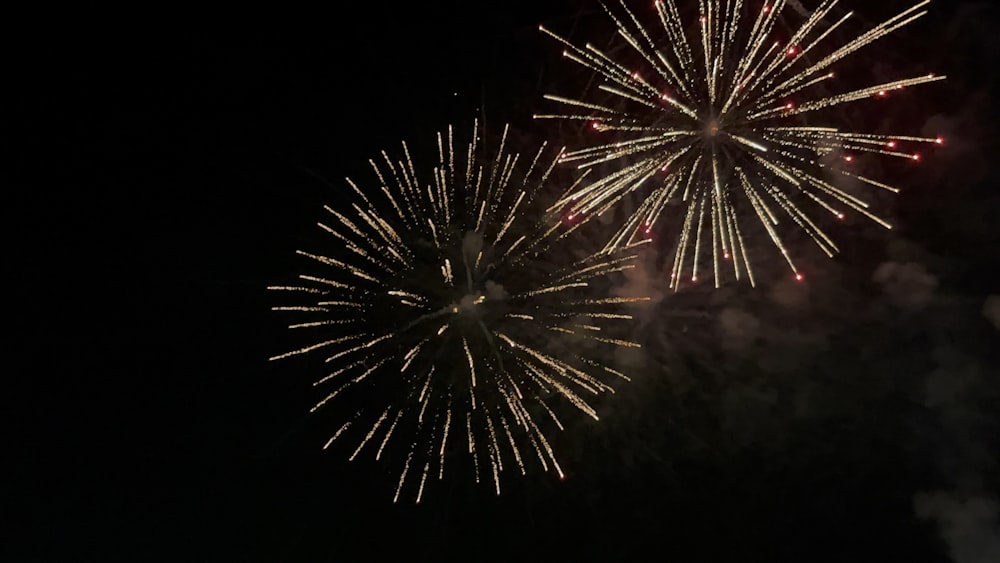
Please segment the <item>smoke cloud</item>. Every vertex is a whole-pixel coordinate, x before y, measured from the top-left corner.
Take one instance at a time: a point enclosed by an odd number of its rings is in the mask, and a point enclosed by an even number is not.
[[[1000,295],[990,295],[984,304],[982,311],[983,315],[1000,331]]]
[[[950,556],[955,563],[994,563],[1000,560],[1000,523],[998,523],[998,504],[996,498],[979,496],[964,496],[956,493],[937,492],[918,494],[915,500],[915,506],[918,517],[936,522],[943,538],[949,546]]]
[[[877,269],[873,276],[873,280],[881,285],[886,295],[893,304],[902,309],[910,311],[917,311],[926,306],[930,301],[938,284],[937,278],[927,272],[926,268],[918,263],[908,263],[886,262]]]

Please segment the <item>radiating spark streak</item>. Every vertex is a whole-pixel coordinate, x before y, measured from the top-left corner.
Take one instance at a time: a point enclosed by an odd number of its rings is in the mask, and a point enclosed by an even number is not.
[[[487,427],[489,432],[490,440],[489,444],[494,468],[494,480],[497,485],[497,494],[499,494],[499,479],[497,473],[503,470],[502,460],[499,456],[499,446],[497,439],[492,417],[487,412],[486,417]]]
[[[626,381],[632,381],[629,377],[623,373],[601,364],[595,361],[584,358],[580,358],[583,362],[603,370],[606,372]]]
[[[342,301],[321,301],[316,304],[326,307],[354,307],[359,308],[362,306],[356,302]]]
[[[768,148],[749,139],[747,139],[739,135],[727,132],[726,135],[730,138],[744,145],[762,152],[768,152]]]
[[[583,242],[571,236],[580,225],[562,228],[562,213],[601,214],[624,193],[624,184],[642,181],[687,153],[681,148],[655,165],[630,170],[607,185],[611,193],[594,192],[582,198],[540,197],[559,161],[591,155],[567,155],[564,148],[544,146],[523,155],[509,148],[516,136],[505,126],[497,150],[481,141],[479,123],[473,125],[473,138],[463,145],[450,127],[436,137],[430,169],[421,169],[405,142],[399,156],[383,150],[369,163],[375,186],[349,181],[345,199],[326,209],[332,219],[318,225],[332,251],[297,252],[324,275],[301,275],[295,284],[272,284],[269,289],[292,301],[273,310],[298,317],[289,326],[314,339],[271,360],[318,353],[331,365],[313,385],[325,387],[323,395],[310,412],[364,404],[351,421],[343,423],[323,448],[344,442],[349,459],[355,459],[369,447],[377,461],[395,465],[398,476],[393,502],[406,496],[420,503],[433,486],[432,471],[441,479],[455,456],[471,457],[477,483],[482,475],[498,493],[505,470],[526,473],[533,463],[564,477],[545,432],[567,428],[545,402],[561,402],[596,420],[595,400],[627,376],[587,357],[599,347],[639,347],[618,333],[620,323],[633,318],[619,309],[649,299],[610,297],[594,293],[594,280],[636,268],[634,250],[649,241],[627,240],[615,251],[596,248],[582,259],[573,258]],[[649,126],[640,133],[644,141],[619,148],[625,154],[641,154],[670,138],[681,139],[697,135],[698,131],[671,132]],[[618,72],[614,86],[626,95],[653,95],[649,81]],[[578,55],[590,65],[608,65],[608,56],[592,49]],[[464,417],[467,448],[447,442]],[[569,187],[580,188],[589,176],[585,170]],[[582,110],[613,114],[614,109],[582,106]],[[550,414],[535,421],[538,403]],[[585,349],[565,345],[588,340]]]
[[[446,419],[441,438],[441,445],[440,445],[438,462],[439,466],[439,473],[438,480],[443,479],[445,463],[445,450],[450,428],[452,412],[451,403],[451,399],[449,396],[448,407],[446,410]]]
[[[522,460],[520,450],[512,434],[511,434],[509,426],[506,420],[501,413],[500,417],[502,426],[508,439],[511,449],[514,454],[516,462],[522,475],[526,474],[525,466]]]
[[[779,0],[760,6],[738,0],[700,0],[684,14],[673,0],[654,0],[655,24],[647,26],[626,0],[619,0],[619,6],[602,5],[630,56],[628,66],[619,51],[602,51],[589,44],[578,45],[545,28],[541,30],[564,48],[565,58],[593,72],[597,80],[589,96],[545,95],[545,100],[569,109],[566,113],[540,113],[535,117],[583,121],[596,132],[611,133],[590,146],[567,152],[561,161],[590,172],[617,160],[624,164],[602,176],[595,174],[571,189],[549,211],[569,209],[573,229],[604,214],[631,195],[640,200],[608,241],[605,252],[625,248],[652,230],[677,200],[683,201],[670,284],[677,289],[683,276],[696,282],[706,269],[713,272],[718,287],[724,259],[731,261],[734,276],[755,285],[747,220],[758,224],[801,280],[778,230],[778,215],[806,233],[828,256],[840,252],[811,211],[826,212],[841,220],[844,216],[841,205],[888,228],[892,226],[868,209],[868,203],[822,178],[835,173],[877,188],[898,192],[894,186],[826,163],[825,156],[855,153],[917,161],[922,158],[902,143],[944,144],[941,139],[904,135],[875,135],[802,122],[827,116],[826,109],[886,96],[890,92],[946,79],[932,74],[855,87],[834,84],[833,65],[927,14],[928,0],[923,0],[839,46],[832,39],[852,15],[830,17],[839,0],[823,0],[787,32],[779,32],[784,8],[797,4]]]
[[[560,466],[549,443],[544,434],[539,431],[534,420],[528,418],[528,421],[539,440],[539,441],[547,454],[560,479],[564,479],[565,475]]]
[[[445,284],[452,285],[454,280],[453,275],[451,264],[449,259],[445,259],[443,264],[441,267],[442,274],[444,278]]]
[[[582,107],[602,112],[608,114],[620,114],[620,113],[608,107],[584,102],[568,98],[551,95],[545,95],[544,98],[549,100],[571,105]]]
[[[803,104],[788,112],[788,115],[796,115],[872,97],[882,91],[913,86],[945,80],[944,76],[924,76],[885,83],[826,98],[816,100]]]
[[[351,421],[344,423],[324,445],[322,449],[326,449],[338,438],[351,426]]]
[[[269,358],[269,361],[273,361],[282,359],[297,355],[305,354],[318,349],[338,344],[362,337],[357,335],[353,335],[344,337],[325,341],[304,347],[297,350]],[[324,308],[323,311],[327,311]]]
[[[365,436],[365,437],[354,451],[354,452],[348,460],[353,461],[365,446],[372,438],[378,430],[378,427],[382,425],[389,413],[389,409],[385,409],[385,410],[375,423]]]
[[[561,432],[565,430],[562,424],[556,415],[546,403],[540,399],[538,399],[538,402],[544,409],[549,415]]]
[[[347,365],[333,372],[319,380],[313,383],[314,386],[318,386],[333,378],[354,368],[361,366],[365,364],[365,360],[363,359]]]
[[[565,377],[567,373],[566,367],[550,356],[543,354],[532,348],[520,343],[516,342],[506,335],[498,332],[498,337],[512,347],[525,353],[545,366],[552,369],[557,373]],[[561,394],[580,410],[597,421],[598,419],[596,412],[593,408],[565,385],[546,374],[542,376],[544,381],[555,387]],[[537,375],[545,373],[540,370],[532,370]]]
[[[522,319],[523,320],[534,321],[535,317],[533,316],[521,314],[509,314],[508,316],[512,318]]]
[[[393,290],[386,293],[389,295],[402,297],[406,297],[418,301],[426,301],[426,297],[414,293],[398,290]]]
[[[571,283],[539,289],[522,294],[527,297],[532,297],[540,295],[562,292],[570,289],[577,288],[586,287],[589,285],[584,282],[579,282],[575,283]]]
[[[349,271],[356,276],[371,282],[378,282],[378,279],[353,266],[328,257],[310,254],[302,251],[297,251],[297,253],[317,261],[336,268]]]
[[[383,341],[390,339],[392,336],[391,334],[376,338],[366,343],[340,352],[324,360],[326,362],[330,362],[352,353],[365,349],[367,349]]]
[[[316,294],[321,294],[326,293],[320,289],[304,287],[288,286],[268,286],[267,289],[273,291],[277,291],[300,292]]]
[[[398,423],[404,412],[401,408],[398,412],[385,436],[382,441],[378,450],[375,457],[376,460],[379,460],[385,447],[389,441]]]
[[[337,319],[333,320],[329,320],[294,324],[288,325],[288,329],[310,328],[342,324],[348,324],[353,321],[350,319]]]
[[[862,35],[856,39],[848,43],[811,67],[790,78],[787,82],[776,88],[778,90],[808,78],[813,74],[826,68],[856,51],[866,46],[925,15],[926,11],[910,17],[911,13],[930,3],[930,0],[924,0]]]
[[[292,311],[315,312],[327,312],[330,310],[326,307],[306,306],[293,306],[289,307],[272,307],[271,310],[274,311]]]
[[[573,305],[593,305],[616,304],[633,304],[650,301],[652,299],[648,297],[614,297],[612,298],[588,299],[581,301],[577,301],[570,303]]]
[[[548,142],[543,142],[539,148],[529,167],[527,172],[525,174],[526,178],[531,176],[534,171],[546,148]],[[545,179],[548,175],[547,171],[540,180],[543,184]],[[558,161],[558,157],[554,162],[553,160],[552,166],[554,166],[555,162]]]
[[[476,380],[475,363],[471,353],[469,349],[467,341],[463,335],[463,346],[469,366],[471,386],[473,389],[476,385]]]
[[[410,454],[409,454],[405,463],[404,468],[401,474],[395,494],[393,499],[393,503],[398,502],[399,497],[412,459],[413,452],[411,450]]]
[[[425,464],[423,474],[422,474],[417,496],[415,501],[416,505],[420,503],[423,495],[424,486],[426,482],[427,474],[429,470],[429,462]]]
[[[307,281],[310,281],[339,289],[354,289],[354,286],[323,278],[305,275],[299,275],[300,279]]]
[[[518,208],[524,199],[525,195],[523,190],[514,205],[511,209],[507,219],[501,228],[495,240],[494,244],[498,246],[501,240],[508,230],[515,219]]]
[[[375,160],[369,159],[369,162],[380,181],[380,189],[390,203],[401,219],[405,220],[406,216],[402,208],[397,202],[392,192],[386,184],[385,180]]]
[[[427,393],[430,388],[434,371],[437,367],[432,365],[426,376],[424,384],[421,389],[418,397],[417,402],[424,404],[427,396]]]
[[[643,347],[639,344],[634,342],[622,340],[604,338],[590,335],[586,335],[587,338],[598,341],[617,345],[618,346],[630,348],[640,348]]]

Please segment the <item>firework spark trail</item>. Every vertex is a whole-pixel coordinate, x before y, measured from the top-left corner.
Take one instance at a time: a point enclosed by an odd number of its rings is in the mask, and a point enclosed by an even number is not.
[[[902,149],[920,144],[941,145],[943,138],[868,134],[812,125],[806,119],[822,120],[821,110],[865,99],[885,98],[894,91],[945,79],[932,74],[902,79],[828,95],[815,87],[828,87],[836,75],[829,69],[849,56],[927,14],[928,0],[917,4],[842,45],[829,46],[831,34],[851,17],[850,13],[832,22],[828,18],[839,0],[826,0],[795,29],[784,44],[774,36],[786,0],[763,3],[757,11],[743,0],[699,0],[697,19],[691,27],[674,0],[655,0],[656,25],[646,27],[623,0],[617,8],[602,5],[632,54],[617,58],[589,44],[581,47],[540,26],[540,30],[564,46],[564,57],[595,73],[606,101],[596,102],[549,94],[544,98],[571,110],[565,113],[539,114],[535,118],[585,121],[595,131],[616,133],[618,140],[564,153],[562,160],[589,172],[602,163],[625,159],[627,163],[611,173],[578,186],[555,205],[576,226],[608,211],[630,193],[644,198],[604,248],[609,252],[648,236],[666,208],[677,200],[685,208],[671,271],[671,285],[676,291],[686,277],[695,283],[706,268],[713,271],[717,288],[723,263],[730,261],[736,277],[756,284],[745,240],[744,216],[757,219],[798,280],[804,279],[775,227],[785,218],[802,230],[828,255],[838,252],[830,237],[799,204],[808,201],[841,221],[852,211],[891,229],[891,225],[870,211],[868,203],[836,186],[838,177],[897,193],[897,188],[850,171],[857,152],[917,161],[921,154]],[[628,57],[641,71],[627,66],[623,60]]]
[[[318,355],[334,367],[314,383],[328,392],[312,411],[365,404],[349,422],[341,422],[325,447],[347,440],[350,460],[370,455],[400,469],[395,498],[408,491],[420,502],[430,479],[444,477],[446,462],[458,456],[471,457],[477,483],[483,474],[498,492],[503,471],[524,472],[531,459],[563,476],[545,432],[551,426],[564,429],[556,413],[576,409],[596,419],[592,398],[613,388],[607,381],[629,379],[590,354],[639,345],[613,336],[617,325],[632,318],[620,308],[648,299],[592,296],[596,279],[635,267],[632,246],[613,254],[601,251],[574,262],[569,259],[580,245],[568,239],[566,230],[551,228],[551,217],[534,203],[559,158],[544,146],[524,159],[510,149],[509,131],[505,127],[499,149],[491,152],[481,146],[478,121],[467,146],[457,146],[452,128],[437,137],[436,163],[421,177],[405,142],[397,161],[386,152],[370,162],[377,185],[365,190],[348,179],[352,200],[326,209],[329,220],[318,226],[335,241],[330,255],[299,251],[317,270],[293,283],[268,288],[299,301],[272,309],[302,317],[289,327],[313,333],[310,343],[272,359]],[[453,427],[465,419],[465,433]]]

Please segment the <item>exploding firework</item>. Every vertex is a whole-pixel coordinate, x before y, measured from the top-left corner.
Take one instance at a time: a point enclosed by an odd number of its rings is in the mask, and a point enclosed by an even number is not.
[[[394,503],[409,482],[419,503],[428,478],[443,478],[447,460],[463,455],[478,482],[483,475],[500,494],[500,472],[514,470],[523,474],[534,458],[543,468],[564,476],[545,432],[563,428],[559,413],[579,411],[597,419],[591,398],[612,389],[611,381],[628,378],[608,365],[605,353],[639,344],[614,337],[615,325],[632,318],[622,307],[645,299],[595,295],[594,283],[635,266],[630,252],[576,256],[578,243],[570,247],[566,231],[532,213],[558,158],[543,146],[530,159],[508,150],[507,127],[495,152],[481,147],[477,122],[470,142],[456,151],[452,128],[437,137],[437,164],[421,176],[404,141],[398,159],[383,150],[379,161],[371,160],[376,188],[363,190],[348,178],[347,201],[326,209],[330,219],[319,225],[331,238],[333,250],[327,254],[299,251],[317,269],[295,285],[268,288],[299,297],[297,304],[274,309],[304,316],[289,328],[312,334],[309,345],[271,358],[275,360],[301,355],[321,355],[330,368],[314,385],[328,390],[313,410],[335,406],[347,414],[324,447],[347,441],[351,460],[363,455],[394,459],[400,468]]]
[[[720,269],[732,267],[737,280],[744,276],[755,285],[743,217],[754,217],[787,262],[797,280],[803,279],[777,229],[779,220],[790,220],[832,258],[839,249],[804,206],[814,206],[840,220],[853,211],[891,229],[890,224],[870,211],[870,204],[845,189],[857,183],[896,193],[899,189],[852,170],[856,154],[867,153],[919,162],[921,156],[910,148],[922,144],[943,144],[943,139],[846,131],[826,123],[822,110],[864,99],[885,97],[897,90],[944,79],[932,74],[858,88],[848,86],[843,93],[827,93],[836,80],[832,67],[855,52],[926,14],[924,1],[838,47],[828,46],[832,33],[852,15],[828,20],[838,0],[825,0],[815,12],[804,11],[804,21],[783,41],[774,38],[785,0],[764,3],[756,12],[744,0],[699,0],[699,17],[688,30],[674,0],[657,0],[653,3],[659,24],[646,28],[622,0],[620,12],[604,6],[630,50],[617,57],[589,44],[581,48],[542,27],[542,31],[565,45],[565,57],[596,73],[604,99],[593,101],[548,95],[544,97],[571,109],[570,113],[539,115],[535,118],[582,120],[597,132],[613,132],[614,140],[564,154],[563,159],[590,173],[606,162],[622,159],[628,163],[597,180],[588,180],[557,204],[573,216],[602,214],[631,193],[643,199],[606,246],[609,251],[648,235],[667,206],[679,203],[683,217],[672,265],[671,287],[678,289],[683,278],[696,282],[710,268],[719,287]]]

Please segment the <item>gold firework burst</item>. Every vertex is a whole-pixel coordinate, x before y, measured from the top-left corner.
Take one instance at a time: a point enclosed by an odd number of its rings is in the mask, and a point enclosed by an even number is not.
[[[374,187],[366,191],[348,178],[349,189],[337,205],[326,207],[330,220],[319,225],[331,237],[332,249],[327,254],[299,251],[317,268],[294,284],[268,288],[300,297],[295,304],[274,308],[305,317],[289,327],[312,334],[310,344],[270,359],[321,354],[332,368],[315,385],[329,389],[313,410],[335,405],[349,414],[325,445],[350,441],[350,460],[366,454],[378,459],[394,456],[400,471],[394,501],[411,481],[419,503],[429,478],[443,478],[447,459],[470,456],[477,482],[485,474],[499,495],[501,472],[513,470],[523,474],[531,460],[563,476],[544,428],[563,428],[558,412],[578,410],[596,419],[592,398],[613,389],[610,381],[627,378],[594,353],[604,347],[639,347],[634,343],[614,336],[615,326],[632,317],[620,307],[646,299],[623,297],[593,297],[595,280],[634,267],[632,253],[571,256],[578,249],[556,225],[537,220],[531,212],[558,159],[544,146],[528,158],[510,150],[507,127],[495,152],[482,148],[477,123],[468,144],[456,149],[452,128],[437,136],[437,161],[433,168],[419,171],[405,142],[396,158],[385,152],[372,162]]]
[[[580,47],[542,27],[542,31],[565,45],[564,56],[597,74],[605,100],[592,101],[549,94],[545,98],[571,109],[570,113],[536,115],[536,118],[584,120],[596,131],[613,132],[616,140],[566,153],[561,161],[575,163],[589,178],[580,188],[559,201],[554,208],[568,209],[569,218],[592,217],[608,211],[628,194],[641,194],[643,199],[605,248],[611,251],[648,235],[668,205],[680,200],[683,213],[671,274],[671,286],[677,290],[683,277],[694,282],[710,267],[718,288],[722,268],[729,262],[736,276],[755,284],[742,219],[746,215],[758,221],[800,281],[803,277],[775,227],[785,219],[804,231],[830,257],[839,249],[803,205],[815,206],[839,220],[854,212],[891,229],[890,224],[870,211],[870,204],[843,187],[850,182],[897,193],[897,188],[852,170],[855,154],[865,153],[918,161],[921,155],[903,147],[943,143],[943,139],[846,131],[821,121],[821,110],[860,100],[886,97],[897,90],[945,79],[931,74],[827,94],[825,88],[835,88],[833,66],[861,49],[927,14],[925,0],[842,45],[830,46],[832,34],[853,15],[830,19],[838,0],[826,0],[783,41],[775,40],[775,26],[788,2],[777,0],[754,8],[742,0],[698,0],[698,20],[688,29],[674,0],[655,0],[654,9],[659,24],[647,28],[622,0],[620,11],[604,6],[630,51],[633,65],[590,44]],[[626,161],[620,168],[596,180],[589,177],[600,165],[613,161]]]

